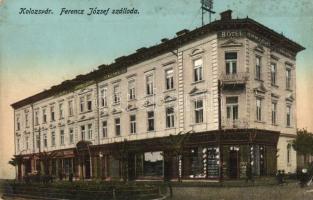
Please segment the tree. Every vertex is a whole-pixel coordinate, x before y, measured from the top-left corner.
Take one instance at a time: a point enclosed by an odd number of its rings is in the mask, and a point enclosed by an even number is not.
[[[17,176],[18,180],[21,180],[21,174],[22,176],[21,171],[21,166],[23,163],[23,157],[19,155],[14,155],[8,163],[11,165],[15,167],[18,167],[18,172]]]
[[[39,158],[43,165],[44,174],[46,175],[50,175],[49,169],[50,167],[50,162],[57,154],[57,152],[56,151],[46,152],[44,151],[39,153]]]
[[[112,156],[116,159],[120,161],[121,167],[121,175],[124,182],[126,182],[128,179],[128,157],[130,152],[130,148],[129,143],[125,138],[124,141],[120,143],[118,143],[116,152],[115,150]]]
[[[190,134],[192,131],[185,132],[187,133],[180,132],[176,135],[170,135],[167,141],[161,144],[160,144],[166,151],[166,153],[163,153],[163,157],[166,162],[170,162],[173,158],[176,158],[178,163],[180,162],[178,161],[182,158],[184,150],[185,145],[189,138],[191,134]],[[178,174],[178,180],[180,183],[181,179],[180,174]],[[179,167],[179,163],[178,166],[178,170],[177,168],[178,173],[180,171]]]
[[[309,155],[313,155],[313,134],[305,129],[298,129],[297,131],[297,135],[296,139],[293,142],[292,146],[297,153],[304,156],[304,163],[307,163],[307,156]]]

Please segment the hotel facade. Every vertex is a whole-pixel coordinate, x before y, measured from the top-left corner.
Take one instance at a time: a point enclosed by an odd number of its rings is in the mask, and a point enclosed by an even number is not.
[[[176,37],[169,39],[164,38],[158,45],[139,49],[131,55],[119,57],[112,64],[99,66],[97,70],[64,82],[49,89],[12,104],[14,111],[14,119],[15,155],[21,157],[23,161],[17,168],[19,178],[31,173],[43,171],[43,165],[39,158],[43,152],[53,155],[49,160],[49,172],[57,177],[65,177],[72,173],[77,178],[120,179],[123,175],[123,164],[127,166],[126,175],[129,180],[149,179],[195,179],[244,178],[249,168],[255,176],[274,175],[277,170],[296,172],[296,153],[290,146],[296,134],[296,54],[304,49],[302,46],[249,18],[233,19],[230,10],[221,13],[221,19],[191,31],[183,30],[176,33]],[[182,155],[177,156],[171,155],[173,143],[168,143],[176,136],[184,139]],[[125,158],[121,163],[121,151]],[[188,133],[188,137],[181,136]]]

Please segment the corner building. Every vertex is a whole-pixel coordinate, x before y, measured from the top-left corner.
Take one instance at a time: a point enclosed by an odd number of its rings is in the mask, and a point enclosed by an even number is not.
[[[108,180],[119,179],[124,175],[130,180],[153,179],[217,179],[221,176],[226,179],[246,177],[248,166],[255,176],[273,175],[277,171],[296,172],[296,153],[291,147],[291,142],[296,135],[296,54],[305,48],[300,45],[249,18],[239,19],[232,19],[231,9],[221,13],[221,19],[191,31],[185,30],[177,32],[176,37],[171,39],[164,38],[160,44],[151,47],[138,49],[135,53],[117,58],[113,64],[99,66],[97,70],[64,82],[13,104],[15,124],[15,154],[24,160],[17,170],[19,178],[37,171],[43,172],[43,165],[39,158],[41,152],[54,152],[49,161],[49,172],[57,177],[65,177],[72,173],[76,179],[89,178],[99,178]],[[168,156],[171,151],[170,135],[185,134],[189,132],[189,136],[184,144],[182,156]]]

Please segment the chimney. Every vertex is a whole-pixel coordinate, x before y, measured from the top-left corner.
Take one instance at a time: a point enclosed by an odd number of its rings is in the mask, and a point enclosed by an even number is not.
[[[228,9],[230,10],[227,10],[223,12],[220,13],[221,19],[222,21],[231,20],[232,18],[232,10]]]
[[[189,31],[188,29],[184,29],[180,31],[179,31],[176,33],[177,37],[187,34]]]

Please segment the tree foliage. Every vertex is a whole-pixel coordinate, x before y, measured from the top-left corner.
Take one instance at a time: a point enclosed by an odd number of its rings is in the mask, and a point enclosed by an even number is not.
[[[22,156],[16,155],[13,156],[15,157],[12,157],[10,161],[8,163],[13,166],[16,167],[14,166],[18,166],[22,164],[23,162]]]
[[[294,140],[292,145],[295,151],[296,151],[300,154],[305,156],[308,155],[313,155],[313,134],[305,129],[301,129],[297,130],[297,136],[295,140]]]

